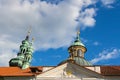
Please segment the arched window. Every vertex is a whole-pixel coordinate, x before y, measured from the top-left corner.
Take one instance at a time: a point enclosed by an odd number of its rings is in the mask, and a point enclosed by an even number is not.
[[[81,50],[79,49],[78,48],[77,55],[83,57],[83,54]]]
[[[25,53],[25,49],[23,49],[23,55]]]

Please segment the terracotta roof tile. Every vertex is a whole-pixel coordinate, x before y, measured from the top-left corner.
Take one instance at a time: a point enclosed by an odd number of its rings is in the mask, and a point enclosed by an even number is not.
[[[18,67],[0,67],[0,76],[33,76],[41,73],[42,71],[42,67],[32,67],[25,69],[21,69]],[[32,69],[37,69],[39,71],[35,72],[32,72]]]
[[[120,76],[120,66],[103,66],[99,67],[101,68],[101,74],[105,76]]]

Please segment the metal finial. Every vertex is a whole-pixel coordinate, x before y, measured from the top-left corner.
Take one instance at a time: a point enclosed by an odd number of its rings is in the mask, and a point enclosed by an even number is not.
[[[31,31],[31,26],[29,26],[29,28],[26,38],[26,40],[29,40],[29,38]]]
[[[32,27],[30,25],[29,28],[27,35],[29,36],[32,30]]]
[[[79,26],[77,33],[77,35],[80,35],[80,28]]]
[[[81,34],[80,33],[80,31],[77,31],[77,35]]]
[[[80,37],[80,28],[78,28],[77,35],[76,39],[79,40],[80,39],[79,35]]]
[[[34,38],[32,38],[32,43],[34,40]]]

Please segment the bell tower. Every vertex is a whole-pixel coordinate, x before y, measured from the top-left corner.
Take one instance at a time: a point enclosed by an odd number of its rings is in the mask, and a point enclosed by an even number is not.
[[[75,57],[79,57],[84,58],[84,55],[87,50],[84,44],[81,42],[80,38],[79,34],[80,36],[80,31],[78,31],[77,34],[76,40],[74,42],[68,49],[69,54],[70,54],[69,58],[72,59]]]
[[[25,39],[24,41],[23,39],[21,46],[20,44],[20,49],[18,53],[16,58],[12,58],[9,62],[9,66],[19,67],[23,69],[25,69],[29,67],[30,65],[31,59],[32,61],[32,56],[33,50],[34,50],[32,46],[33,42],[33,39],[31,43],[29,40],[29,38],[31,31],[32,30],[29,30],[27,35]]]
[[[32,38],[32,42],[29,42],[29,46],[28,46],[26,51],[24,55],[24,59],[22,69],[25,69],[29,67],[30,65],[31,59],[32,61],[32,56],[33,50],[34,50],[32,45],[33,43],[34,38],[33,40]]]
[[[92,66],[92,64],[87,61],[84,56],[84,55],[87,50],[87,49],[83,43],[81,42],[80,35],[80,31],[78,31],[77,34],[75,41],[72,43],[68,49],[69,55],[68,59],[63,61],[57,65],[60,65],[68,61],[75,63],[82,66]]]

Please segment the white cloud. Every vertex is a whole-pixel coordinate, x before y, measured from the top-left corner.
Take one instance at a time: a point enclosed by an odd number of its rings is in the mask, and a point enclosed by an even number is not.
[[[87,20],[82,21],[82,24],[87,24],[88,27],[92,25],[95,21],[92,15],[94,15],[95,14],[94,9],[86,9],[84,13],[80,14],[79,12],[83,9],[81,8],[89,5],[92,4],[91,0],[87,0],[83,1],[84,0],[78,0],[74,1],[72,0],[62,1],[60,4],[56,5],[48,4],[45,2],[37,1],[37,0],[32,3],[32,4],[27,0],[26,0],[23,2],[20,1],[22,0],[15,0],[11,1],[5,0],[4,1],[0,1],[1,6],[0,11],[0,18],[1,16],[0,23],[0,28],[1,26],[0,34],[5,34],[9,35],[13,37],[13,36],[16,38],[12,38],[11,41],[19,40],[22,38],[23,40],[23,35],[25,35],[26,31],[28,26],[31,25],[33,26],[32,36],[35,36],[36,39],[35,44],[37,49],[42,48],[46,49],[51,48],[57,48],[69,45],[71,42],[73,36],[75,36],[75,32],[76,26],[80,23],[74,20],[79,16],[82,19],[83,16],[87,15],[85,18]],[[83,15],[81,16],[79,15]],[[91,22],[92,20],[92,24]],[[72,34],[69,34],[70,33]]]
[[[20,47],[17,45],[15,45],[25,37],[28,26],[31,25],[32,27],[32,32],[31,36],[35,37],[35,46],[36,50],[43,49],[55,48],[64,47],[69,45],[73,39],[73,35],[74,37],[76,32],[75,30],[77,25],[79,25],[79,22],[75,21],[79,15],[80,16],[82,20],[82,17],[80,12],[84,6],[84,8],[93,3],[92,2],[91,0],[77,0],[75,1],[71,0],[67,0],[63,1],[57,5],[48,4],[48,3],[37,0],[36,0],[32,3],[29,2],[29,0],[11,0],[13,1],[5,0],[0,0],[0,29],[0,34],[1,36],[6,35],[11,37],[9,37],[3,38],[5,37],[1,37],[0,43],[0,48],[5,50],[0,50],[0,55],[2,55],[2,58],[0,58],[0,65],[7,65],[1,62],[5,61],[5,63],[8,63],[8,60],[10,60],[10,58],[15,56],[17,54],[14,54],[13,50],[17,50],[19,49],[15,47]],[[84,13],[81,14],[84,15],[82,16],[87,15],[86,18],[89,17],[88,19],[95,21],[92,15],[96,14],[95,13],[93,9],[95,9],[93,8],[91,9],[86,9]],[[86,24],[86,22],[88,27],[92,25],[91,24],[89,21],[84,21],[83,20],[82,24]]]
[[[41,50],[45,49],[54,48],[66,47],[67,46],[72,42],[73,38],[76,34],[76,27],[79,26],[84,25],[84,27],[89,27],[94,26],[95,22],[94,15],[95,17],[96,11],[94,8],[85,8],[90,5],[95,4],[95,0],[65,0],[61,2],[57,5],[49,4],[44,1],[36,0],[33,1],[33,3],[30,3],[29,0],[0,0],[0,36],[6,35],[11,37],[5,37],[7,38],[1,37],[0,43],[0,48],[5,50],[0,50],[0,56],[2,53],[3,57],[4,58],[0,58],[0,65],[4,65],[5,64],[1,63],[3,59],[3,62],[7,58],[7,62],[11,57],[14,57],[15,55],[13,50],[17,50],[19,49],[15,47],[20,47],[16,44],[19,42],[25,37],[28,26],[31,25],[32,27],[32,32],[31,36],[35,37],[35,49],[37,50],[41,49]],[[79,21],[74,21],[78,18]],[[7,56],[8,57],[4,57],[5,56]],[[5,63],[7,63],[6,60]],[[83,10],[84,7],[84,12]]]
[[[94,17],[96,13],[96,12],[95,8],[89,8],[85,10],[86,11],[81,12],[79,20],[81,25],[82,23],[83,27],[88,27],[86,26],[93,27],[94,26],[96,21],[95,21]]]
[[[109,8],[113,8],[112,4],[113,4],[117,1],[115,0],[101,0],[102,4],[106,7]]]
[[[16,51],[13,50],[19,49],[18,48],[18,44],[15,43],[9,40],[10,36],[6,35],[1,35],[3,36],[0,36],[1,37],[0,40],[0,65],[5,66],[7,66],[9,64],[9,60],[14,57],[16,57]]]
[[[105,50],[100,53],[99,52],[99,56],[91,60],[90,62],[94,64],[94,63],[98,63],[98,62],[112,59],[116,58],[120,56],[119,53],[120,53],[120,49],[114,49],[112,50]]]

